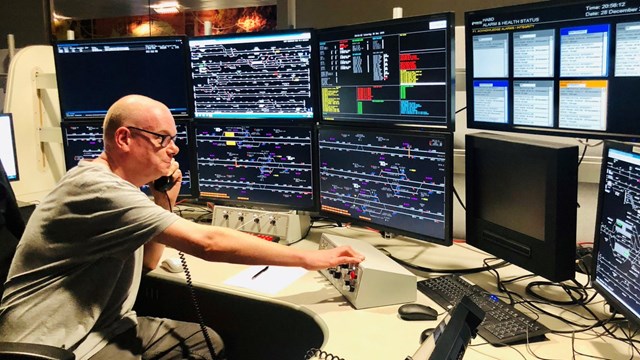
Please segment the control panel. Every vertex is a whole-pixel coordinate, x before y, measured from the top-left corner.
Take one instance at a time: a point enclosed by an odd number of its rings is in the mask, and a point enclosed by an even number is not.
[[[322,234],[319,245],[319,249],[329,249],[345,245],[349,245],[355,250],[365,256],[365,260],[359,264],[346,264],[333,268],[320,271],[347,299],[356,309],[375,307],[402,303],[415,302],[417,297],[417,280],[416,276],[378,250],[370,244],[361,240],[329,234]]]
[[[215,206],[213,210],[212,225],[225,227],[257,234],[271,235],[279,237],[281,243],[288,244],[301,239],[307,233],[310,226],[310,216],[291,212],[280,212],[221,206]]]

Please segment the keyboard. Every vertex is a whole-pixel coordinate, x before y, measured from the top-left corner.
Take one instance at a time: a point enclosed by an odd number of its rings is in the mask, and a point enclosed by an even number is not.
[[[456,275],[446,275],[418,281],[417,289],[445,309],[449,310],[456,306],[462,297],[466,295],[486,313],[485,318],[478,328],[478,335],[494,346],[500,346],[531,342],[546,340],[545,334],[550,330],[537,321],[530,318],[523,313],[482,288],[467,281]]]
[[[242,232],[255,236],[264,240],[270,241],[273,242],[279,242],[280,238],[280,237],[276,235],[272,235],[259,233],[250,232],[246,231],[242,231]]]

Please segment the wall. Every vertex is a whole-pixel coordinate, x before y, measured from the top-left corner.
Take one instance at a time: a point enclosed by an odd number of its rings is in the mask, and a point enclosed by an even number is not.
[[[490,1],[480,0],[430,0],[426,1],[408,0],[324,0],[320,1],[314,0],[296,0],[296,17],[297,27],[307,27],[320,28],[373,21],[384,20],[392,18],[392,11],[394,7],[402,7],[404,17],[441,12],[454,12],[456,17],[456,25],[464,25],[464,11],[502,6],[538,2],[534,0],[494,0]]]
[[[4,49],[8,48],[6,34],[14,34],[16,47],[19,48],[30,45],[43,44],[49,44],[50,23],[48,13],[48,0],[20,0],[18,1],[4,0],[0,2],[0,49]]]

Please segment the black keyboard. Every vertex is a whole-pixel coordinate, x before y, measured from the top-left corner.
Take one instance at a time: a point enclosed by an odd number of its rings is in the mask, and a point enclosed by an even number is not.
[[[486,313],[485,318],[478,328],[478,334],[488,342],[495,346],[501,346],[521,343],[538,341],[546,339],[545,334],[549,332],[548,328],[527,316],[502,300],[478,286],[470,283],[456,275],[446,275],[419,281],[417,285],[418,290],[430,298],[444,309],[449,310],[456,306],[462,297],[466,295]]]

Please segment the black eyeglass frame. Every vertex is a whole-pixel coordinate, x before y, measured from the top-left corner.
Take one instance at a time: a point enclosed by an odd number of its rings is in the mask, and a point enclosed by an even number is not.
[[[179,134],[177,134],[173,136],[165,134],[161,134],[157,133],[147,130],[131,126],[126,126],[127,129],[132,129],[147,133],[156,136],[161,139],[160,144],[160,146],[164,148],[168,146],[171,142],[172,141],[176,142],[175,141],[178,135]]]

